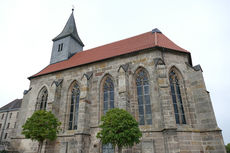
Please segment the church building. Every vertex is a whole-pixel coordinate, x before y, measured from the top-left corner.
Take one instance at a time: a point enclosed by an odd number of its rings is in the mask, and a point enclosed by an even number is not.
[[[29,90],[25,91],[19,114],[16,134],[11,143],[15,150],[25,153],[35,153],[37,150],[37,142],[26,139],[21,133],[22,129],[21,127],[32,114],[37,110],[43,110],[52,111],[61,123],[61,129],[55,141],[46,141],[43,147],[42,153],[117,153],[117,148],[114,149],[110,144],[104,145],[95,137],[99,129],[100,119],[109,109],[118,108],[124,109],[131,113],[135,119],[139,122],[139,127],[142,133],[141,142],[132,147],[124,148],[122,153],[226,153],[221,131],[217,124],[209,93],[206,88],[200,65],[193,66],[190,52],[178,46],[168,38],[157,28],[136,36],[87,50],[83,49],[84,45],[78,34],[76,26],[73,12],[72,12],[62,32],[53,39],[53,46],[49,65],[35,75],[29,77],[30,83]]]

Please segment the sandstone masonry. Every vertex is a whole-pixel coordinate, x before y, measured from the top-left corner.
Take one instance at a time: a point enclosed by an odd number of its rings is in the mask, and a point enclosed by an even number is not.
[[[95,138],[99,129],[100,119],[103,114],[104,105],[103,92],[103,85],[107,76],[112,79],[114,87],[114,107],[122,108],[130,112],[138,122],[139,118],[139,107],[136,80],[138,71],[143,70],[146,72],[149,80],[149,86],[152,124],[139,126],[143,134],[141,142],[132,147],[125,148],[122,153],[226,153],[222,136],[221,131],[217,125],[209,94],[205,86],[201,66],[192,66],[191,59],[189,54],[170,49],[159,47],[151,47],[145,49],[107,59],[101,60],[67,69],[46,74],[30,78],[30,91],[24,95],[19,116],[19,123],[15,137],[11,140],[15,150],[26,153],[35,153],[37,149],[37,143],[24,138],[21,134],[21,127],[37,108],[38,98],[40,92],[43,88],[47,88],[48,96],[46,110],[52,111],[62,124],[60,132],[57,139],[53,142],[47,141],[43,148],[43,152],[52,153],[102,153],[102,145],[99,139]],[[169,75],[172,70],[179,74],[180,92],[186,124],[177,124],[170,85]],[[77,128],[69,130],[69,124],[71,109],[71,96],[73,87],[76,82],[79,85],[80,93],[78,113]],[[116,147],[115,152],[118,152]]]

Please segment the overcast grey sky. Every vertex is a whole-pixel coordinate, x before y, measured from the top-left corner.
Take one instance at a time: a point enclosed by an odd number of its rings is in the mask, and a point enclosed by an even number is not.
[[[164,34],[178,45],[183,48],[190,51],[192,55],[193,65],[201,64],[207,89],[210,93],[214,109],[219,126],[223,131],[225,143],[230,143],[230,132],[229,111],[228,113],[230,98],[230,68],[228,68],[230,51],[230,0],[192,0],[188,1],[184,0],[93,0],[26,0],[2,0],[0,7],[0,49],[1,56],[0,63],[1,73],[0,78],[1,82],[0,91],[0,107],[17,98],[22,98],[24,90],[29,89],[29,82],[28,77],[36,73],[49,64],[52,46],[52,39],[60,33],[64,26],[71,12],[73,4],[75,7],[75,16],[78,32],[85,45],[84,50],[115,41],[133,36],[152,30],[154,28],[159,28]]]

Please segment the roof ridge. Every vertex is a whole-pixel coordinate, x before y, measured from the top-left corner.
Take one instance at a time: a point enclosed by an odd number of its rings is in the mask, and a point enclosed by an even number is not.
[[[154,37],[155,42],[154,40],[156,46],[157,46],[157,42],[158,44],[157,39],[157,34],[158,33],[154,32],[155,39]]]

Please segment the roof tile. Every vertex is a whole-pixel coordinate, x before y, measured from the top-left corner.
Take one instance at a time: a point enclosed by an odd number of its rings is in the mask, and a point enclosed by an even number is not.
[[[156,32],[152,33],[153,32],[149,32],[142,34],[129,38],[115,42],[101,46],[95,48],[80,52],[77,53],[69,59],[61,62],[49,65],[41,71],[33,76],[29,77],[29,79],[42,75],[47,74],[58,71],[86,64],[114,57],[121,55],[127,54],[133,52],[139,51],[145,49],[155,47],[161,47],[170,49],[175,50],[180,52],[189,53],[188,51],[178,46],[165,36],[164,34]]]

